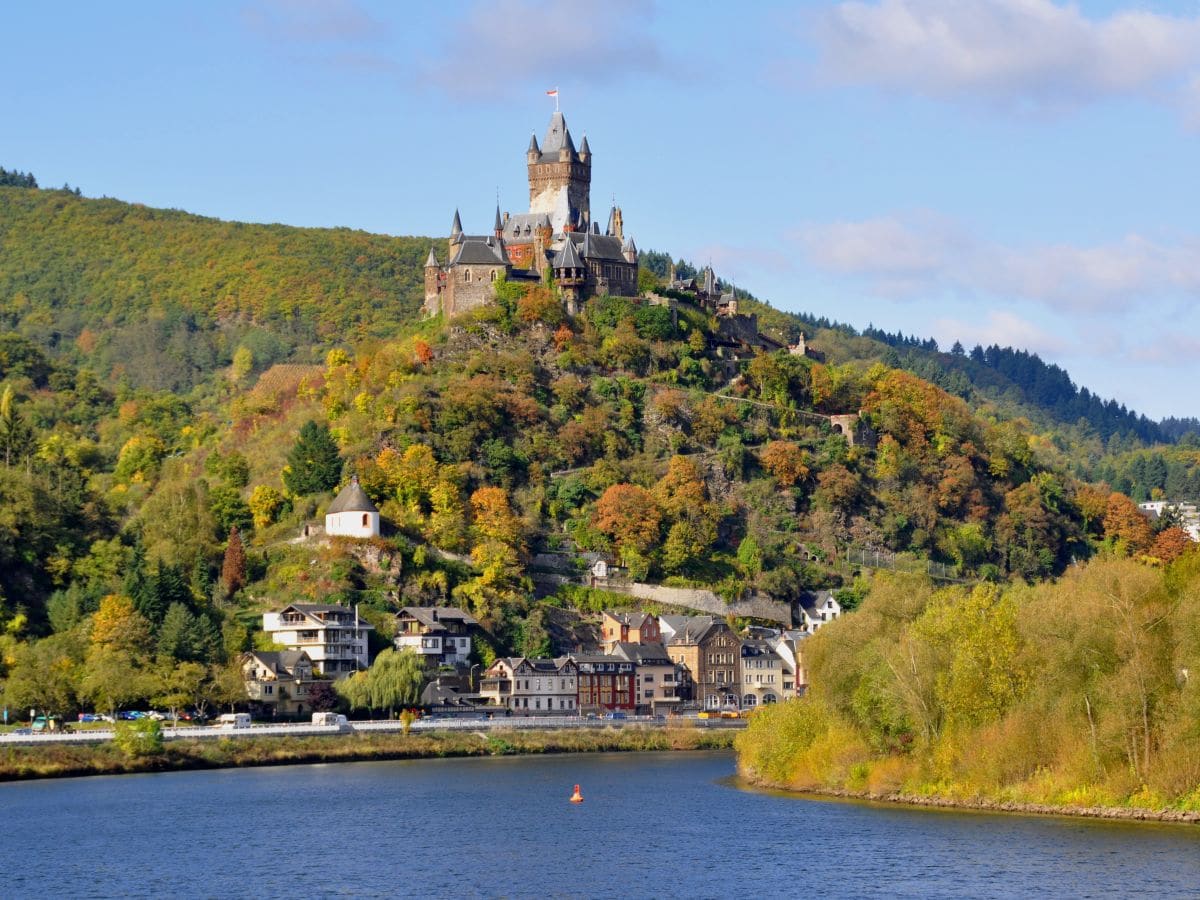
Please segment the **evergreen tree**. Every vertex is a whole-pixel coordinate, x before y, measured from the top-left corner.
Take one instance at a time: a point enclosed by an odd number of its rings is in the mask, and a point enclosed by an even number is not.
[[[157,648],[160,656],[178,661],[187,661],[195,658],[195,649],[192,641],[194,624],[192,615],[183,604],[173,602],[166,612],[159,633]]]
[[[301,429],[296,443],[288,455],[288,463],[283,472],[283,481],[289,492],[298,496],[331,490],[339,484],[343,464],[336,444],[328,427],[310,420]]]
[[[245,585],[246,577],[246,559],[243,545],[238,530],[236,526],[231,529],[222,565],[221,582],[227,596],[231,596],[238,590]]]

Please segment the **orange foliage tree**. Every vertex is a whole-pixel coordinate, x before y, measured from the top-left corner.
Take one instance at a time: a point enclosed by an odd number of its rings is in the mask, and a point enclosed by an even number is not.
[[[1159,533],[1149,551],[1148,556],[1167,564],[1173,561],[1196,546],[1186,531],[1178,526],[1172,526]]]
[[[1131,499],[1123,494],[1114,492],[1109,496],[1104,517],[1105,536],[1124,543],[1130,554],[1145,552],[1149,548],[1153,540],[1152,530],[1146,518]]]
[[[789,487],[807,478],[810,472],[807,462],[807,453],[794,442],[778,440],[768,443],[760,453],[759,458],[761,464],[782,486]]]
[[[651,493],[636,485],[622,483],[610,486],[597,502],[595,509],[594,524],[602,532],[612,537],[618,548],[623,551],[629,550],[642,555],[656,544],[660,536],[661,514]]]

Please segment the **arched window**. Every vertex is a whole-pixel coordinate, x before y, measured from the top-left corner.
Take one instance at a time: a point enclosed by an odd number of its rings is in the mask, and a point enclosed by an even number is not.
[[[466,282],[472,282],[472,273],[469,268],[465,270],[464,277]]]
[[[497,272],[493,269],[490,274],[490,279],[493,283],[496,280]]]
[[[369,527],[369,513],[363,513],[362,518],[362,527],[366,528]]]

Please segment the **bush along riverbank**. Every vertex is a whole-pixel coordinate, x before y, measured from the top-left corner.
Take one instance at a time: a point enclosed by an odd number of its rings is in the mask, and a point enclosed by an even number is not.
[[[909,577],[879,577],[861,608],[809,637],[803,649],[811,689],[803,699],[760,709],[736,742],[740,774],[752,783],[773,788],[930,805],[1200,823],[1200,553],[1190,553],[1167,569],[1107,558],[1076,567],[1055,584],[934,588]]]
[[[10,746],[0,750],[0,781],[143,772],[360,761],[552,753],[674,751],[730,749],[734,734],[724,729],[709,730],[691,727],[641,728],[624,727],[597,730],[454,732],[382,733],[310,737],[234,737],[218,740],[174,740],[161,745],[116,742],[93,745]]]

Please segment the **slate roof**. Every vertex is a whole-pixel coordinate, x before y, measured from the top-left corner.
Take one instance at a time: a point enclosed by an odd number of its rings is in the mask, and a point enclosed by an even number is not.
[[[554,269],[564,269],[569,268],[578,269],[582,269],[585,265],[578,252],[573,241],[568,240],[563,242],[563,247],[555,257],[553,263]]]
[[[461,242],[459,250],[450,263],[451,266],[466,265],[503,265],[509,263],[502,244],[498,243],[494,237],[490,236],[465,236]]]
[[[456,235],[461,234],[463,230],[459,212],[456,208],[454,215],[452,224],[451,235]]]
[[[558,161],[560,150],[566,147],[574,154],[575,150],[564,117],[561,112],[555,111],[552,116],[542,143],[540,162],[554,162]]]
[[[638,665],[674,665],[666,650],[661,644],[654,643],[642,644],[627,642],[617,642],[613,647],[613,655],[621,656]]]
[[[433,246],[431,247],[425,264],[426,268],[439,266]]]
[[[359,484],[357,476],[353,476],[350,483],[342,489],[327,510],[327,515],[345,512],[370,512],[379,513],[377,508],[363,490]]]
[[[622,241],[614,236],[596,234],[589,231],[581,234],[577,232],[568,234],[567,238],[572,242],[577,244],[581,255],[585,259],[595,259],[625,262],[622,252]]]
[[[688,644],[699,643],[703,638],[716,624],[716,619],[712,616],[704,615],[702,616],[688,617],[685,621],[682,628],[677,630],[669,643],[673,644]]]
[[[312,662],[305,650],[285,650],[281,651],[251,651],[247,654],[256,660],[265,668],[277,675],[292,675],[297,665],[306,660],[311,667]]]
[[[459,608],[449,607],[403,607],[396,616],[409,616],[422,624],[434,629],[439,628],[444,621],[457,621],[466,626],[479,625],[477,620]]]
[[[591,151],[589,146],[587,137],[585,132],[579,150],[579,155],[590,155]]]
[[[535,230],[539,227],[549,227],[551,223],[548,215],[544,213],[526,213],[511,216],[503,225],[503,234],[506,241],[532,241]]]
[[[798,602],[811,617],[819,619],[820,609],[832,596],[832,592],[828,591],[818,591],[814,592],[805,592],[801,594]]]

